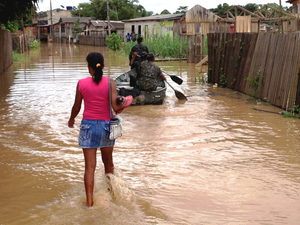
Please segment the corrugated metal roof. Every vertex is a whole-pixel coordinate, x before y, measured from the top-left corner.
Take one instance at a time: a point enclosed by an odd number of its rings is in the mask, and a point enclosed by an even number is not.
[[[90,20],[94,20],[94,18],[92,17],[62,17],[61,19],[60,17],[60,22],[65,23],[74,23],[79,20],[81,23],[89,23]]]
[[[105,27],[107,24],[105,21],[101,20],[91,20],[90,23],[95,27]]]
[[[111,23],[110,21],[111,26],[115,29],[124,29],[124,22],[116,22],[112,21]]]
[[[145,17],[136,18],[127,20],[123,20],[124,22],[128,22],[145,21],[149,21],[154,20],[158,21],[169,20],[173,20],[182,18],[185,15],[183,14],[163,14],[161,15],[157,15]]]

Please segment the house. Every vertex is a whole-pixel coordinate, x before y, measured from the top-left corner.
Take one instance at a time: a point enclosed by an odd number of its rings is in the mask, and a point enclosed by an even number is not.
[[[58,23],[61,17],[72,17],[71,10],[71,8],[68,8],[68,10],[63,10],[58,8],[51,11],[51,10],[39,12],[34,16],[32,18],[32,22],[34,27],[36,27],[37,31],[37,38],[41,40],[44,39],[46,40],[49,39],[51,33],[51,25],[59,24]]]
[[[187,38],[187,62],[192,63],[197,63],[201,61],[205,56],[203,51],[205,42],[205,37],[208,33],[221,32],[225,32],[230,33],[230,23],[220,22],[219,23],[220,17],[209,10],[199,5],[195,5],[194,7],[187,11],[185,15],[180,19],[181,29],[181,35],[185,34]]]
[[[260,32],[271,32],[269,31],[273,30],[273,26],[269,24],[265,23],[261,23],[260,26]]]
[[[115,33],[121,36],[122,37],[124,37],[124,22],[120,21],[110,21],[110,23],[111,33]],[[107,25],[105,28],[108,29],[108,22]]]
[[[73,27],[74,27],[76,22],[78,21],[80,22],[79,27],[82,28],[86,35],[87,35],[88,27],[90,21],[94,19],[95,18],[89,17],[65,17],[61,18],[60,18],[59,22],[54,26],[54,32],[55,40],[58,40],[62,42],[71,42],[75,37],[76,39],[75,34],[73,31]]]
[[[95,36],[104,36],[108,35],[108,21],[100,20],[91,20],[88,25],[88,34],[86,35]],[[110,27],[111,33],[115,33],[121,36],[122,38],[124,35],[124,22],[118,21],[110,21]]]
[[[160,35],[163,36],[168,35],[172,37],[176,35],[177,33],[179,36],[179,20],[185,15],[183,14],[163,14],[161,15],[157,15],[151,16],[132,19],[127,20],[123,20],[124,24],[124,39],[126,39],[125,36],[127,33],[131,33],[133,32],[137,34],[146,38],[151,37],[156,35]]]
[[[105,29],[107,25],[107,23],[105,21],[101,20],[90,20],[90,21],[87,28],[87,35],[92,36],[102,37],[106,37],[107,33],[107,31]]]

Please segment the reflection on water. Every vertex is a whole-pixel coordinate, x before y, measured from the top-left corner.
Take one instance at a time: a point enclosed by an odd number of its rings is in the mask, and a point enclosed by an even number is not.
[[[173,90],[168,87],[166,100],[162,106],[134,106],[127,108],[122,114],[124,122],[124,134],[116,143],[114,154],[116,173],[112,178],[114,190],[113,194],[108,193],[99,151],[95,190],[95,205],[90,209],[85,208],[85,195],[83,183],[84,164],[82,151],[77,145],[78,127],[82,114],[76,120],[77,129],[68,129],[67,122],[74,99],[75,90],[78,79],[88,76],[85,58],[90,51],[98,51],[104,54],[105,60],[105,74],[114,77],[128,70],[128,57],[119,53],[108,51],[107,48],[64,44],[44,44],[39,50],[28,53],[24,62],[17,63],[0,77],[0,147],[1,193],[0,224],[212,224],[298,224],[300,220],[299,194],[300,170],[300,155],[299,120],[282,118],[279,114],[257,111],[252,108],[275,112],[280,112],[278,108],[251,103],[248,97],[227,89],[215,88],[198,80],[199,68],[185,62],[156,62],[168,73],[180,76],[184,81],[182,85],[178,85],[167,78],[174,88],[189,96],[187,102],[178,101]]]

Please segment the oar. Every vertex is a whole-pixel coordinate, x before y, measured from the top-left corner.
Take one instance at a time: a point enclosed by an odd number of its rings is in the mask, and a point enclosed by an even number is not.
[[[168,75],[168,77],[169,75],[171,79],[176,83],[180,85],[182,84],[183,80],[180,78],[174,75],[171,75],[166,72],[163,70],[162,71],[162,72]]]
[[[186,96],[182,93],[176,90],[165,80],[165,81],[175,92],[176,97],[180,100],[187,100]]]

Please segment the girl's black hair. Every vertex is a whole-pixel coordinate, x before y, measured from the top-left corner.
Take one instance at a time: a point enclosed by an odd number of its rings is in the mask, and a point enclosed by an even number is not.
[[[86,62],[87,61],[89,66],[93,68],[95,71],[94,75],[93,76],[93,81],[98,84],[99,84],[100,80],[101,81],[103,73],[102,69],[104,62],[104,58],[102,54],[101,53],[93,52],[89,54],[88,54],[86,58]]]

